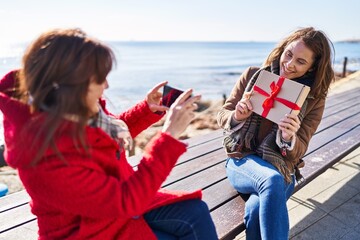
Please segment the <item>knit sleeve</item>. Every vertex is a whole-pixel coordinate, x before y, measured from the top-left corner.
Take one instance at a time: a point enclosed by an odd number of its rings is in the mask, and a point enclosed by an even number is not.
[[[133,138],[135,137],[144,130],[161,119],[164,115],[164,114],[159,115],[151,111],[146,101],[144,99],[143,101],[137,104],[133,107],[119,116],[119,118],[125,121],[129,128],[129,130]]]
[[[6,93],[7,95],[12,96],[13,91],[16,84],[16,80],[15,80],[18,70],[13,70],[8,73],[0,79],[0,92]]]
[[[99,102],[103,109],[105,113],[119,119],[123,120],[127,125],[129,129],[131,136],[134,138],[140,133],[149,127],[153,124],[159,121],[166,113],[161,114],[157,114],[151,111],[145,99],[144,100],[135,105],[126,111],[117,116],[108,111],[106,107],[106,101],[103,99],[99,99]]]

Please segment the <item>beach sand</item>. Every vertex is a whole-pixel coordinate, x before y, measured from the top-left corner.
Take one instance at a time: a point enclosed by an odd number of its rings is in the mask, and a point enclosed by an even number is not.
[[[196,113],[196,117],[181,136],[181,139],[186,139],[191,137],[205,134],[210,132],[219,128],[216,121],[216,116],[224,101],[224,99],[218,99],[220,100],[207,101],[203,101],[199,103],[199,108]],[[0,167],[0,183],[4,183],[8,186],[9,190],[8,194],[14,193],[23,189],[23,186],[17,174],[17,171],[13,169],[8,166],[3,166],[5,167]],[[135,148],[130,155],[137,155],[142,154],[142,151],[151,138],[159,131],[161,130],[165,117],[163,119],[145,131],[140,134],[134,139],[135,143]],[[360,71],[353,73],[349,73],[348,77],[342,78],[338,77],[338,80],[333,83],[330,90],[329,94],[333,94],[351,89],[351,84],[343,84],[355,79],[359,81],[360,79]]]

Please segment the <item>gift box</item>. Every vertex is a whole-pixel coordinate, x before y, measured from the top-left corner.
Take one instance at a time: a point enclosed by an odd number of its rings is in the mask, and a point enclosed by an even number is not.
[[[285,117],[285,114],[293,113],[298,114],[307,96],[310,91],[310,87],[272,73],[265,70],[260,72],[260,73],[253,87],[252,93],[250,99],[254,112],[276,123],[279,123],[281,119]]]

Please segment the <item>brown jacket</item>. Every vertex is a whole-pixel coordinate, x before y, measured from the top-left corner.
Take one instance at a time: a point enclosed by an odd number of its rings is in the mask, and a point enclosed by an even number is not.
[[[317,99],[311,96],[307,97],[308,104],[300,128],[296,134],[295,144],[292,148],[292,150],[288,150],[285,158],[287,163],[297,164],[304,155],[307,150],[309,142],[311,138],[314,134],[322,118],[323,113],[325,105],[325,98]],[[230,124],[233,113],[237,103],[242,97],[247,84],[253,75],[259,68],[257,67],[250,67],[244,71],[240,78],[236,83],[232,90],[230,95],[221,109],[218,114],[217,119],[219,126],[225,130],[230,131],[234,128]],[[292,164],[288,164],[289,167],[293,165]]]

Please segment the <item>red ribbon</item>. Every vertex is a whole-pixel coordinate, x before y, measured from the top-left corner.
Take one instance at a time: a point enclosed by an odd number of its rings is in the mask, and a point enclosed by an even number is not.
[[[294,110],[300,110],[300,107],[295,103],[294,103],[282,98],[278,98],[277,96],[280,91],[285,79],[284,77],[279,77],[279,79],[277,83],[273,82],[270,84],[271,93],[269,94],[265,91],[259,87],[255,85],[253,89],[262,95],[263,95],[267,97],[264,101],[262,105],[263,107],[263,111],[261,115],[261,116],[266,117],[268,114],[271,108],[273,108],[274,102],[277,101]]]

